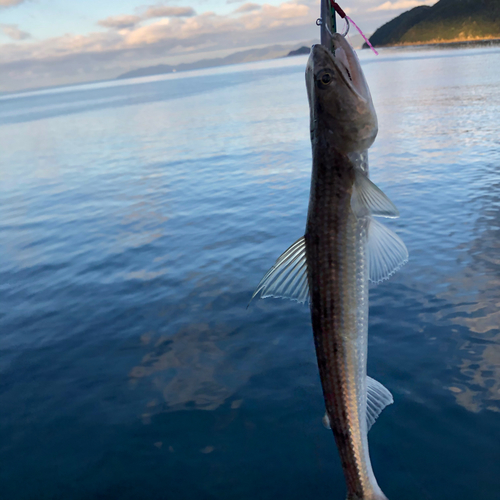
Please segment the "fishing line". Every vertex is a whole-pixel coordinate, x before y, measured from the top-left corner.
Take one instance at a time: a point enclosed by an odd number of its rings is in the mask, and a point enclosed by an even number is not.
[[[337,13],[341,18],[346,20],[347,23],[352,23],[356,28],[365,41],[375,54],[378,55],[378,53],[374,47],[372,45],[368,39],[354,21],[348,16],[346,14],[340,6],[334,0],[330,0],[330,3]]]
[[[364,34],[354,21],[345,13],[338,3],[333,0],[329,0],[331,6],[340,17],[345,20],[346,24],[346,31],[341,35],[345,37],[348,33],[350,28],[350,24],[354,25],[360,34],[367,44],[376,55],[379,55],[377,51],[370,42],[368,38]],[[323,23],[322,19],[318,19],[315,23],[320,27]],[[325,23],[325,27],[330,35],[332,34],[328,27],[328,23]],[[334,20],[334,13],[333,18]]]

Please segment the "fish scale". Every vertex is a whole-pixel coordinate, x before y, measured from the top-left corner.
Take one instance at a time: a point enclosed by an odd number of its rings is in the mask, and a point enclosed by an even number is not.
[[[349,491],[367,499],[375,490],[371,483],[373,475],[368,454],[367,443],[362,436],[362,430],[367,428],[365,424],[366,391],[361,383],[366,377],[367,325],[367,287],[363,285],[367,281],[365,257],[366,218],[359,219],[351,212],[350,201],[354,179],[349,158],[323,147],[324,138],[316,136],[313,151],[322,152],[314,156],[308,217],[305,235],[311,314],[318,363],[325,401],[326,408],[346,475]]]

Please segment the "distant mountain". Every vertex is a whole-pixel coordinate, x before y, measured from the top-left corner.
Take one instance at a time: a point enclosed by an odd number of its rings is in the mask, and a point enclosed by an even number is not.
[[[136,69],[125,73],[117,77],[118,79],[131,78],[183,71],[249,62],[279,58],[289,55],[296,49],[307,43],[310,45],[314,42],[302,42],[294,45],[274,45],[267,47],[255,49],[250,49],[243,51],[234,53],[222,58],[205,59],[189,63],[182,63],[178,65],[168,65],[164,64]]]
[[[310,47],[303,46],[295,50],[290,51],[287,55],[287,57],[301,55],[308,55],[310,52]]]
[[[376,30],[369,40],[375,46],[386,46],[402,44],[409,44],[432,43],[500,38],[500,0],[441,0],[433,6],[419,6],[405,12]],[[366,48],[366,43],[362,46]]]
[[[426,17],[428,12],[432,8],[428,6],[418,6],[404,13],[385,24],[375,31],[375,32],[369,39],[371,44],[375,46],[379,46],[394,45],[400,43],[403,36],[412,28]]]

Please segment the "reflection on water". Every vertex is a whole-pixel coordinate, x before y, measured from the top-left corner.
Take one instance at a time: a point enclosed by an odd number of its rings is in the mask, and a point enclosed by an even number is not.
[[[456,296],[464,296],[468,293],[470,302],[453,310],[454,315],[450,319],[454,324],[465,328],[468,335],[460,340],[458,355],[462,360],[458,363],[461,375],[461,384],[450,389],[456,394],[457,402],[471,411],[477,412],[483,409],[500,412],[500,261],[498,257],[500,253],[500,179],[498,175],[498,164],[477,164],[475,172],[471,179],[476,190],[468,201],[471,205],[475,220],[472,230],[472,239],[459,249],[467,255],[459,260],[462,264],[460,279],[450,278],[450,290],[454,291]],[[446,300],[454,302],[453,293],[447,293]]]
[[[194,409],[214,410],[224,403],[245,381],[245,373],[232,366],[230,350],[223,350],[221,329],[211,330],[208,324],[191,324],[181,329],[173,335],[162,336],[153,342],[151,334],[144,334],[140,339],[153,350],[144,355],[140,364],[132,368],[130,374],[131,386],[136,388],[140,378],[148,378],[165,402],[164,407],[171,411],[189,408]],[[147,403],[153,409],[158,405]]]
[[[167,488],[171,499],[344,498],[344,481],[332,438],[322,427],[323,404],[307,307],[280,300],[256,301],[246,310],[253,288],[278,255],[304,232],[311,162],[304,74],[305,57],[171,77],[101,83],[0,98],[0,386],[0,499],[164,498]],[[380,134],[370,153],[371,176],[400,209],[401,219],[388,222],[407,244],[411,261],[392,280],[371,289],[369,373],[392,390],[395,400],[369,434],[376,477],[389,498],[448,500],[491,499],[491,492],[500,490],[498,450],[500,398],[500,191],[497,119],[500,113],[499,49],[436,50],[420,49],[383,50],[380,59],[365,50],[360,55],[379,115]]]

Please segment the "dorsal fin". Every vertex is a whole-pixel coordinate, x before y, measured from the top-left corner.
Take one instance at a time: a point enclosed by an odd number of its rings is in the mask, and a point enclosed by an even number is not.
[[[261,298],[271,297],[286,298],[303,303],[309,300],[309,291],[307,277],[307,267],[304,236],[302,237],[293,244],[278,258],[276,262],[259,283],[252,297],[252,299],[260,293]]]

